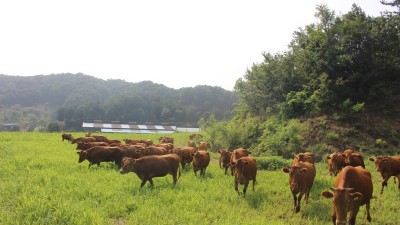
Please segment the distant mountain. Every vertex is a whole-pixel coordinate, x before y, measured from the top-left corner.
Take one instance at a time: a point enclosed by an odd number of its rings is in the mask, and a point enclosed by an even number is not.
[[[168,123],[181,126],[196,126],[199,118],[207,118],[212,114],[218,119],[229,119],[234,105],[237,101],[237,97],[234,92],[228,91],[222,88],[202,85],[191,88],[172,89],[161,84],[157,84],[150,81],[146,81],[135,83],[130,83],[123,80],[104,80],[82,74],[70,74],[41,75],[25,77],[19,76],[0,75],[0,112],[4,115],[0,117],[0,122],[22,122],[31,127],[28,115],[35,117],[40,117],[40,111],[47,110],[45,114],[52,118],[36,118],[36,120],[45,120],[42,124],[51,120],[61,120],[66,122],[66,128],[79,129],[82,121],[91,121],[95,120],[128,122],[129,121],[141,122]]]

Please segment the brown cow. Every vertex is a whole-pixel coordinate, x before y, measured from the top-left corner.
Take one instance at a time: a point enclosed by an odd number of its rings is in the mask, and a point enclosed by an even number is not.
[[[199,143],[198,150],[209,150],[211,148],[209,143],[207,142],[202,141]]]
[[[364,168],[365,168],[365,166],[363,158],[361,154],[359,153],[351,153],[350,155],[349,153],[345,159],[345,163],[346,165],[355,167],[360,166]]]
[[[84,160],[88,160],[90,162],[89,167],[90,168],[92,164],[97,164],[99,167],[101,162],[115,162],[120,168],[123,154],[122,153],[120,149],[116,147],[97,146],[89,149],[77,152],[79,156],[78,164],[79,163],[80,163],[84,161]]]
[[[339,153],[335,152],[327,156],[328,167],[329,173],[332,176],[337,176],[338,173],[344,168],[345,164],[345,154],[343,153]]]
[[[152,146],[147,146],[149,147],[143,148],[145,149],[140,152],[140,157],[151,155],[164,155],[168,153],[166,149],[162,147]]]
[[[366,205],[367,219],[371,223],[370,208],[370,201],[372,197],[373,190],[373,186],[371,177],[371,173],[360,166],[356,167],[346,166],[338,175],[335,180],[334,184],[334,188],[332,188],[333,193],[326,191],[322,192],[321,195],[326,198],[333,198],[332,209],[332,218],[333,224],[347,224],[347,218],[347,213],[350,212],[350,217],[348,221],[348,224],[353,225],[355,224],[357,214],[361,205]]]
[[[235,162],[242,157],[247,157],[252,153],[247,150],[242,148],[240,148],[232,151],[231,157],[230,161],[229,166],[231,169],[231,174],[233,177],[234,173],[234,164],[232,164],[232,162],[236,163]]]
[[[105,142],[81,142],[79,141],[76,143],[77,145],[76,149],[79,150],[86,150],[93,147],[98,146],[108,146],[109,144]]]
[[[300,204],[303,194],[307,205],[310,191],[313,185],[314,179],[315,179],[316,171],[314,164],[307,162],[298,162],[289,168],[283,168],[282,171],[289,174],[289,183],[291,191],[294,201],[294,209],[296,213],[300,211]]]
[[[233,153],[224,149],[220,149],[219,151],[218,149],[218,153],[220,153],[219,164],[220,168],[224,168],[225,170],[225,175],[226,175],[228,170],[231,157],[232,154]]]
[[[196,143],[194,141],[190,140],[188,142],[188,146],[191,147],[195,148],[196,150],[197,148]]]
[[[244,185],[243,190],[243,195],[245,196],[248,185],[250,180],[254,181],[253,182],[253,191],[254,191],[256,180],[257,171],[257,167],[256,160],[252,157],[241,157],[241,158],[236,161],[237,162],[232,162],[235,168],[234,175],[234,181],[235,189],[239,195],[240,193],[238,189],[238,185],[239,183],[243,185]]]
[[[192,165],[193,163],[193,169],[196,176],[197,176],[197,171],[201,170],[200,171],[200,176],[203,175],[204,177],[206,169],[208,166],[210,162],[210,156],[208,151],[200,150],[195,153],[191,153],[191,155],[193,158]]]
[[[195,133],[190,135],[189,134],[189,139],[192,140],[195,138],[200,138],[204,137],[200,134]]]
[[[299,153],[296,155],[294,155],[294,159],[293,160],[292,165],[294,165],[298,162],[308,162],[314,164],[315,159],[314,154],[309,152],[304,152],[306,153]]]
[[[375,159],[371,158],[369,160],[374,162],[375,163],[376,171],[380,172],[383,179],[381,191],[380,193],[383,194],[384,186],[388,187],[387,186],[387,182],[391,176],[397,177],[400,182],[400,157],[400,156],[386,156],[382,157],[376,157]],[[400,183],[399,181],[398,183],[398,187],[400,190]]]
[[[71,144],[74,144],[78,142],[96,142],[96,139],[92,137],[77,137],[79,138],[74,138],[71,140]]]
[[[92,137],[96,139],[96,142],[107,142],[108,141],[107,137],[106,137],[102,135],[92,135],[89,137]]]
[[[162,177],[168,174],[172,174],[174,184],[176,184],[179,175],[180,176],[179,164],[180,160],[176,154],[169,154],[165,155],[157,155],[145,156],[138,159],[127,158],[127,157],[123,158],[122,166],[119,173],[124,174],[131,172],[136,173],[141,180],[141,187],[143,187],[148,180],[152,186],[154,186],[152,178],[157,177]]]
[[[196,149],[192,147],[176,147],[178,148],[174,148],[173,152],[179,156],[181,161],[181,165],[184,170],[186,164],[190,164],[193,160],[193,156],[192,158],[191,153],[196,153]]]
[[[64,133],[60,136],[62,136],[62,141],[66,140],[70,142],[74,139],[73,138],[72,134],[68,133]]]

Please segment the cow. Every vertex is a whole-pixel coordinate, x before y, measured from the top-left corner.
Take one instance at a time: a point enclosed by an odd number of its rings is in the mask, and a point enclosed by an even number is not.
[[[99,167],[101,162],[115,162],[119,169],[121,166],[121,162],[123,155],[122,151],[118,148],[116,147],[96,146],[89,149],[81,151],[76,152],[79,156],[78,164],[86,160],[90,161],[89,162],[89,168],[92,166],[90,165],[97,164]]]
[[[257,171],[257,166],[255,158],[251,157],[242,157],[236,161],[231,163],[234,165],[234,184],[236,192],[240,195],[240,193],[238,189],[238,184],[240,184],[244,185],[243,190],[243,196],[245,196],[248,185],[251,179],[253,182],[253,192],[255,188],[255,187]]]
[[[72,134],[68,133],[64,133],[60,136],[62,136],[62,141],[66,140],[70,142],[74,139],[73,138]]]
[[[192,158],[191,153],[196,153],[196,149],[192,147],[176,147],[178,148],[174,148],[173,153],[177,154],[180,157],[182,169],[184,169],[186,164],[190,164],[193,160],[193,156]]]
[[[225,169],[225,173],[224,174],[226,175],[228,170],[231,157],[232,154],[233,153],[224,149],[219,149],[218,152],[220,155],[219,160],[219,164],[220,168],[224,168]]]
[[[161,137],[157,140],[159,140],[159,143],[169,143],[173,144],[174,142],[174,138],[172,137]]]
[[[191,147],[195,148],[196,150],[197,148],[196,144],[193,140],[189,140],[188,142],[188,146]]]
[[[120,174],[125,174],[130,172],[134,172],[141,180],[141,187],[143,187],[148,180],[152,186],[154,186],[152,178],[157,177],[162,177],[168,175],[166,174],[171,174],[173,178],[173,182],[175,185],[180,175],[179,165],[180,159],[178,155],[174,154],[168,154],[166,155],[156,155],[146,156],[136,159],[124,157],[122,161],[122,166],[120,170]]]
[[[345,159],[345,163],[346,165],[355,167],[360,166],[364,168],[365,168],[365,166],[363,158],[361,154],[359,153],[350,153],[352,154],[348,154]]]
[[[242,148],[240,148],[232,151],[231,157],[230,161],[229,166],[231,169],[231,174],[233,177],[234,173],[234,163],[239,159],[242,157],[246,157],[250,155],[252,153],[247,150]]]
[[[347,219],[347,215],[350,211],[350,217],[348,221],[348,224],[354,225],[356,221],[356,217],[359,210],[360,206],[366,205],[367,220],[371,223],[370,208],[370,201],[372,197],[373,190],[373,186],[371,177],[371,173],[360,166],[356,167],[346,166],[337,176],[334,183],[334,187],[330,189],[334,192],[324,191],[320,194],[326,198],[333,198],[332,205],[332,220],[333,224],[347,224]]]
[[[342,169],[345,165],[345,154],[343,153],[339,153],[335,152],[327,156],[328,167],[329,173],[332,176],[337,176],[337,175]]]
[[[147,146],[149,147],[143,148],[145,149],[140,152],[140,157],[151,155],[164,155],[168,153],[166,149],[162,147],[152,146]]]
[[[397,177],[400,182],[400,157],[400,156],[386,156],[382,157],[370,158],[369,160],[375,163],[376,171],[380,172],[383,179],[382,186],[380,194],[383,194],[384,186],[388,187],[387,186],[387,182],[391,176]],[[400,190],[400,183],[399,181],[398,183],[398,187]]]
[[[211,148],[209,143],[207,142],[202,141],[199,143],[198,150],[209,150]]]
[[[79,138],[74,138],[71,140],[71,144],[74,144],[78,142],[96,142],[96,139],[92,137],[77,137]]]
[[[308,200],[311,188],[312,188],[313,184],[316,174],[316,170],[314,164],[307,162],[298,162],[290,167],[283,168],[282,171],[289,174],[289,183],[291,192],[293,196],[294,202],[294,210],[296,213],[300,212],[300,204],[303,194],[305,198],[306,204],[308,204]]]
[[[200,134],[195,133],[190,135],[189,134],[189,139],[192,140],[195,138],[198,139],[196,138],[200,138],[204,137]]]
[[[309,152],[304,152],[306,153],[299,153],[296,155],[294,155],[294,159],[293,160],[292,165],[294,165],[298,162],[308,162],[314,164],[315,159],[314,154]]]
[[[133,139],[124,139],[122,140],[126,143],[124,144],[130,144],[134,145],[139,143],[139,140]]]
[[[197,176],[197,171],[201,170],[200,171],[200,176],[205,176],[205,172],[210,162],[210,155],[208,151],[202,150],[200,150],[195,153],[192,153],[190,154],[193,158],[192,164],[195,175]]]
[[[166,149],[168,153],[172,153],[172,151],[174,147],[175,146],[171,143],[160,143],[154,146],[158,147],[162,147]]]
[[[109,144],[105,142],[81,142],[79,141],[76,143],[77,145],[76,149],[79,150],[86,150],[92,147],[99,146],[108,146]]]
[[[106,137],[102,135],[92,135],[89,137],[92,137],[96,139],[96,142],[107,142],[108,141],[107,137]]]

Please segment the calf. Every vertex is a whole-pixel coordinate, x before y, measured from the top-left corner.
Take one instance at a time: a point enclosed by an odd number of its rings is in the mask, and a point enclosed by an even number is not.
[[[231,163],[234,165],[234,181],[235,189],[239,195],[238,185],[239,183],[243,185],[244,185],[243,190],[243,195],[245,196],[248,185],[250,180],[254,181],[253,182],[253,192],[254,190],[256,181],[257,169],[256,161],[254,158],[250,157],[242,157],[236,161]]]
[[[188,142],[188,146],[191,147],[195,148],[196,150],[197,148],[196,144],[193,140],[189,140]]]
[[[228,150],[221,149],[217,151],[220,153],[219,164],[220,168],[224,168],[225,170],[225,175],[226,175],[228,170],[231,157],[232,153],[233,152],[226,151]]]
[[[348,221],[348,224],[354,225],[356,221],[356,217],[359,210],[360,206],[366,205],[367,220],[371,223],[370,208],[370,201],[372,197],[373,190],[373,186],[371,177],[371,173],[366,170],[360,166],[356,167],[346,166],[337,176],[334,183],[334,188],[332,188],[333,193],[326,191],[322,192],[321,195],[326,198],[333,198],[332,205],[332,220],[333,224],[347,224],[347,219],[347,215],[350,211],[350,217]]]
[[[66,140],[70,142],[74,139],[73,138],[72,134],[68,133],[64,133],[60,136],[62,136],[62,141]]]
[[[240,148],[232,151],[231,157],[230,161],[229,166],[231,169],[231,174],[233,177],[234,173],[234,168],[236,161],[242,157],[247,157],[252,153],[247,150],[242,148]]]
[[[168,154],[166,155],[157,155],[145,156],[138,159],[127,158],[127,157],[123,158],[122,165],[120,172],[121,174],[125,174],[130,172],[134,172],[141,180],[141,187],[143,187],[148,180],[152,186],[154,186],[152,178],[157,177],[162,177],[168,175],[166,174],[171,174],[173,178],[173,183],[176,184],[179,175],[180,177],[179,165],[180,159],[178,155],[174,154]]]
[[[204,177],[206,169],[208,166],[210,162],[210,156],[208,151],[200,150],[195,153],[191,153],[191,155],[193,158],[192,165],[193,163],[193,169],[196,176],[197,176],[197,171],[201,170],[200,171],[200,176],[203,175]]]
[[[201,141],[199,144],[198,150],[206,150],[210,149],[210,144],[207,142]]]
[[[400,182],[400,157],[400,156],[385,156],[383,157],[376,157],[375,159],[371,158],[369,160],[375,163],[376,171],[380,172],[383,179],[381,191],[380,193],[383,194],[384,186],[388,187],[387,186],[387,182],[391,176],[397,177]],[[400,183],[399,181],[398,183],[398,187],[400,190]]]
[[[115,147],[96,146],[89,149],[77,152],[79,156],[78,164],[86,160],[88,160],[90,164],[89,163],[89,168],[90,168],[92,164],[97,164],[99,167],[101,162],[114,162],[119,166],[117,167],[121,167],[121,162],[123,154],[121,150],[119,148]]]
[[[337,176],[337,175],[342,169],[345,165],[345,156],[343,153],[339,153],[335,152],[327,156],[328,167],[329,173],[332,176]]]
[[[316,171],[314,164],[307,162],[298,162],[289,168],[283,168],[282,171],[289,174],[289,183],[291,191],[294,201],[294,209],[296,213],[300,211],[300,204],[303,194],[307,205],[310,191],[313,185],[314,179],[315,179]]]

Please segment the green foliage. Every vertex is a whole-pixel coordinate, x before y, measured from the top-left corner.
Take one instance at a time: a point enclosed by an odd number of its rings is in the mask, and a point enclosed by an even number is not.
[[[257,157],[257,165],[258,169],[263,170],[267,170],[272,171],[279,170],[283,168],[291,165],[292,160],[283,159],[282,157],[276,156],[265,156],[261,157]]]
[[[52,122],[48,124],[48,127],[47,131],[50,132],[60,132],[61,130],[59,124],[56,122]]]
[[[380,148],[384,148],[387,147],[387,142],[384,140],[379,138],[377,139],[376,139],[375,143],[376,147]]]

